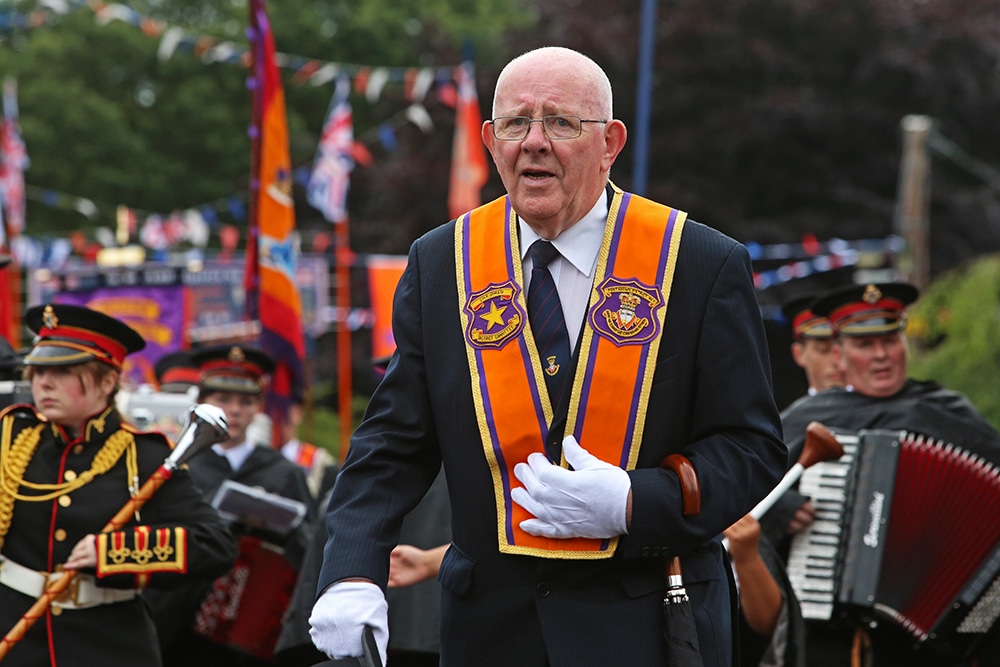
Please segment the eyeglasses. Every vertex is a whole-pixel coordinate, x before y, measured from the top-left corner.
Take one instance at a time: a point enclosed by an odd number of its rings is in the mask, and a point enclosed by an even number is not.
[[[499,140],[506,141],[513,141],[522,140],[528,135],[532,123],[541,123],[545,136],[551,140],[566,140],[578,138],[582,135],[582,123],[608,123],[608,120],[582,119],[578,116],[566,115],[548,115],[538,119],[533,119],[526,116],[514,116],[498,117],[491,120],[494,137]]]

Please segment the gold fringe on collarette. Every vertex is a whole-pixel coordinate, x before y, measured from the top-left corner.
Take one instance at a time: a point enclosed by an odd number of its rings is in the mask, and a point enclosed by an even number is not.
[[[128,449],[127,461],[130,495],[134,497],[137,491],[138,472],[135,436],[126,430],[120,430],[110,436],[95,456],[90,469],[81,473],[74,480],[55,484],[39,484],[24,479],[23,475],[41,439],[42,430],[49,424],[43,423],[20,431],[12,443],[13,416],[7,416],[3,420],[0,436],[0,546],[10,527],[15,501],[38,502],[51,500],[75,491],[111,469]],[[20,492],[21,486],[43,492],[36,495],[26,495]]]

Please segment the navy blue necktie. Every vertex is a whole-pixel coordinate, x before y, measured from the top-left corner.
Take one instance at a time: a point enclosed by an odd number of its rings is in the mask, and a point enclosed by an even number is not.
[[[527,250],[533,266],[527,297],[528,317],[539,353],[551,403],[555,409],[570,371],[570,351],[569,340],[561,305],[555,283],[547,267],[560,253],[549,241],[539,239]]]

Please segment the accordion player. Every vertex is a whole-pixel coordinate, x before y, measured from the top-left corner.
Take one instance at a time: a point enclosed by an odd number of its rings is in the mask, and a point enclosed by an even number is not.
[[[831,628],[884,628],[889,644],[912,650],[930,665],[958,665],[997,636],[1000,613],[1000,512],[1000,471],[961,447],[904,431],[865,430],[837,435],[846,453],[837,461],[818,463],[803,471],[798,489],[812,498],[818,517],[810,528],[793,538],[788,559],[788,574],[806,619],[828,623]]]

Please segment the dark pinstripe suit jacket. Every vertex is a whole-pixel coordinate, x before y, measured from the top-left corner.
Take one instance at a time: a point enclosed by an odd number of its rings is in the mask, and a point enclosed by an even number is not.
[[[668,556],[682,553],[686,584],[694,602],[705,665],[730,665],[730,596],[718,533],[753,507],[781,479],[787,460],[772,392],[766,345],[746,248],[726,236],[690,220],[685,225],[652,388],[637,469],[630,473],[633,498],[632,523],[614,558],[601,561],[568,561],[499,554],[492,481],[477,427],[457,300],[453,221],[416,240],[395,297],[392,323],[398,349],[354,436],[327,515],[329,535],[318,591],[346,577],[365,577],[386,586],[388,554],[397,541],[401,519],[430,486],[443,460],[453,509],[453,542],[442,566],[442,665],[566,666],[663,664],[663,563]],[[659,462],[673,452],[684,453],[698,470],[703,505],[697,518],[682,518],[680,488],[674,473],[658,469]]]

